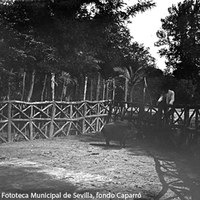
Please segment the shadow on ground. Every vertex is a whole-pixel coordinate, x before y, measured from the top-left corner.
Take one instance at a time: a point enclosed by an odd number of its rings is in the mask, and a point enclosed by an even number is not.
[[[120,192],[127,194],[141,192],[143,197],[139,199],[166,200],[199,200],[200,194],[200,180],[199,163],[192,160],[191,156],[176,151],[173,147],[163,143],[155,142],[151,140],[128,140],[126,148],[120,148],[119,142],[112,142],[110,147],[106,147],[104,138],[97,134],[73,136],[65,138],[56,138],[52,140],[40,140],[28,142],[22,142],[10,144],[5,144],[0,147],[0,157],[5,157],[5,160],[0,160],[0,192],[6,192],[31,193],[35,192],[38,194],[46,192],[56,194],[60,192],[63,194],[67,192],[71,194],[75,192],[86,195],[89,193],[94,195],[98,192],[105,194],[111,192],[115,195]],[[92,199],[87,196],[81,199]],[[111,199],[109,198],[93,198],[96,199]],[[67,198],[55,198],[56,200]],[[115,199],[125,199],[123,198],[112,198]],[[41,200],[46,198],[37,198]]]
[[[164,141],[160,142],[156,142],[151,140],[141,140],[139,141],[135,140],[132,141],[128,141],[126,149],[131,155],[136,156],[144,155],[149,156],[154,160],[155,169],[161,184],[162,185],[160,191],[152,198],[155,200],[163,199],[168,200],[178,199],[183,200],[200,200],[200,160],[196,160],[189,152],[185,151],[177,151],[176,147],[170,144],[165,143]],[[83,142],[87,142],[91,145],[100,147],[104,150],[119,150],[121,149],[118,142],[113,141],[111,146],[106,146],[104,139],[99,136],[99,133],[96,138],[95,135],[89,135],[79,140]]]

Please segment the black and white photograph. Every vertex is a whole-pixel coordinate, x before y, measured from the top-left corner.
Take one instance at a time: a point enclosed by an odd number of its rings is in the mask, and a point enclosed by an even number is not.
[[[200,200],[200,0],[0,0],[0,200]]]

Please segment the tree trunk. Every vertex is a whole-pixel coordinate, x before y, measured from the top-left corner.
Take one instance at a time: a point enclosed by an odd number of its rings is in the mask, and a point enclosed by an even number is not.
[[[100,73],[98,73],[97,87],[96,100],[98,101],[99,100],[100,90],[100,82],[101,78],[100,80],[101,76],[100,78]]]
[[[105,98],[106,94],[105,96],[106,90],[106,83],[104,78],[103,81],[103,92],[102,96],[103,94],[102,99],[105,100]]]
[[[79,83],[77,82],[75,86],[75,95],[74,99],[75,101],[79,101]]]
[[[44,97],[46,86],[47,78],[47,74],[45,74],[43,85],[41,96],[41,101],[45,100],[44,99]]]
[[[112,99],[114,102],[115,96],[115,86],[116,88],[115,83],[115,79],[113,78],[112,82],[113,84],[113,88]]]
[[[85,78],[84,91],[83,99],[85,102],[86,99],[87,89],[88,77],[86,75]]]
[[[9,101],[10,100],[11,88],[11,75],[8,75],[8,87],[7,100]],[[13,69],[11,69],[10,73],[12,73]]]
[[[28,102],[31,100],[33,92],[35,81],[35,70],[32,71],[31,80],[31,84],[29,92],[27,99]]]
[[[133,102],[133,96],[134,86],[131,86],[130,97],[130,102]]]
[[[106,83],[106,100],[110,99],[109,98],[109,79]]]
[[[51,87],[52,97],[52,101],[56,100],[55,99],[55,73],[51,73]]]
[[[11,84],[10,77],[8,79],[8,88],[7,99],[9,102],[10,98],[11,88]],[[9,74],[9,76],[10,76],[10,75]]]
[[[128,78],[125,78],[125,98],[124,99],[126,103],[128,100]]]
[[[64,98],[66,97],[66,87],[65,82],[64,80],[63,85],[61,95],[61,102],[63,99]]]
[[[93,98],[93,78],[91,78],[91,82],[90,91],[90,99],[92,102]]]
[[[145,104],[146,96],[146,88],[147,86],[146,77],[144,77],[144,81],[143,94],[143,104]]]
[[[22,88],[22,90],[21,101],[23,101],[25,92],[25,88],[26,76],[26,72],[24,70],[23,75],[23,80],[22,85],[23,83]]]

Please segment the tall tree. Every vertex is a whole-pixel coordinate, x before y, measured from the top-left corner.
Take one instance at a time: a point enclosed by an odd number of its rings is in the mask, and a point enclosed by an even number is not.
[[[159,52],[161,56],[165,56],[167,59],[166,65],[167,64],[168,71],[174,70],[174,75],[179,78],[191,79],[198,82],[200,73],[200,2],[197,0],[186,0],[182,3],[180,2],[177,6],[173,5],[168,10],[169,14],[166,18],[161,20],[162,22],[162,28],[156,33],[159,39],[156,45],[162,47]]]
[[[125,52],[129,51],[129,44],[131,39],[129,31],[125,25],[129,17],[146,10],[156,5],[151,1],[140,1],[132,6],[127,6],[123,0],[114,1],[88,0],[73,0],[65,1],[61,0],[47,1],[41,1],[37,0],[29,2],[17,0],[13,1],[5,0],[3,4],[0,4],[0,17],[1,21],[0,25],[4,26],[5,33],[2,38],[5,39],[9,51],[13,50],[15,63],[13,72],[19,73],[19,68],[23,68],[24,76],[30,74],[35,71],[35,79],[34,83],[39,82],[42,84],[47,83],[43,81],[44,76],[37,76],[37,74],[43,74],[60,73],[64,71],[68,73],[73,77],[87,76],[92,73],[97,73],[99,70],[107,80],[112,76],[113,68],[117,66],[123,66]],[[11,61],[8,66],[5,61],[9,62],[9,59],[6,59],[8,52],[3,59],[5,69],[9,72],[12,68],[13,63]],[[29,93],[23,91],[28,88],[23,86],[21,90],[23,94]],[[7,5],[5,2],[11,2]],[[44,94],[43,88],[41,93]],[[25,76],[21,81],[25,80]]]

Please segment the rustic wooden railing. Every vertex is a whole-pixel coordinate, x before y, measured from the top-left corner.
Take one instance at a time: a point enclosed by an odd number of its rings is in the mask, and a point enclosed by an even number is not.
[[[200,105],[181,105],[169,106],[166,115],[164,115],[164,112],[160,113],[158,108],[157,106],[149,105],[145,105],[133,103],[123,102],[116,102],[112,104],[112,111],[110,111],[111,118],[115,120],[118,119],[123,119],[124,117],[128,117],[133,120],[144,121],[148,123],[152,123],[153,122],[159,126],[165,126],[167,125],[173,127],[180,126],[187,128],[190,128],[196,130],[200,130]],[[166,123],[167,120],[167,124]]]
[[[104,101],[92,102],[88,101],[74,102],[32,102],[10,101],[5,102],[0,102],[0,142],[7,142],[25,140],[31,140],[39,138],[52,138],[58,136],[65,136],[69,135],[100,131],[106,122],[108,115],[109,105],[110,101]]]
[[[108,121],[113,121],[126,118],[127,117],[137,123],[144,125],[161,127],[166,125],[166,120],[164,115],[159,115],[158,107],[150,105],[143,105],[134,103],[122,102],[100,101],[63,102],[32,102],[10,101],[0,102],[0,142],[8,142],[26,140],[32,140],[40,138],[51,138],[59,136],[75,135],[100,131]],[[167,125],[171,127],[177,127],[190,128],[197,132],[200,130],[200,106],[177,105],[168,108]]]

